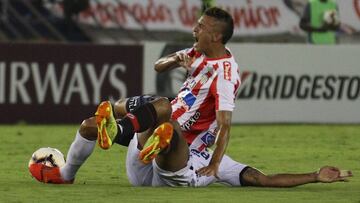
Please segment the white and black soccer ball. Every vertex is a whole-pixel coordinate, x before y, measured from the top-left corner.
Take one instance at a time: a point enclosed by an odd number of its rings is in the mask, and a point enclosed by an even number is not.
[[[29,161],[28,168],[29,166],[35,163],[40,163],[45,165],[49,167],[60,167],[65,165],[65,159],[63,154],[57,149],[49,147],[44,147],[35,151],[32,155]]]
[[[340,19],[337,11],[335,10],[329,10],[325,12],[324,11],[324,15],[323,18],[324,22],[330,25],[334,25],[336,26],[340,24]]]

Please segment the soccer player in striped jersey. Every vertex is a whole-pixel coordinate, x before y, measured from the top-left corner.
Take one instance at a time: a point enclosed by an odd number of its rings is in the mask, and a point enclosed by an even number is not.
[[[187,71],[187,77],[177,96],[171,103],[173,121],[160,125],[148,139],[146,134],[138,134],[129,144],[127,163],[138,170],[128,170],[128,177],[134,177],[139,176],[144,166],[138,163],[137,156],[145,163],[152,161],[153,174],[152,185],[159,186],[165,185],[174,186],[205,186],[215,182],[220,182],[234,186],[256,186],[285,187],[294,186],[317,181],[330,182],[342,180],[350,174],[346,173],[341,175],[339,169],[332,167],[323,167],[319,173],[295,174],[279,174],[271,176],[266,175],[254,168],[235,161],[225,154],[230,137],[232,112],[235,107],[236,93],[241,82],[240,79],[239,68],[231,52],[225,45],[232,36],[233,32],[233,19],[227,12],[219,8],[214,7],[205,11],[193,29],[193,34],[195,41],[192,47],[169,55],[159,59],[155,64],[155,70],[159,72],[170,70],[177,67],[184,67]],[[141,151],[137,149],[138,143],[142,143],[147,139]],[[215,144],[213,152],[207,149]]]
[[[195,42],[192,48],[186,49],[162,58],[157,61],[154,68],[159,72],[168,70],[179,65],[187,69],[187,78],[179,92],[177,97],[172,101],[172,118],[180,124],[183,135],[194,152],[201,152],[208,147],[216,143],[213,154],[208,166],[198,170],[199,175],[217,175],[221,161],[224,155],[230,135],[231,120],[236,94],[240,83],[239,68],[230,50],[224,46],[231,37],[233,33],[233,21],[231,16],[223,10],[218,8],[209,8],[203,15],[193,29],[193,34]]]
[[[51,183],[72,183],[78,170],[92,152],[97,140],[101,148],[108,149],[114,142],[128,147],[128,151],[126,163],[128,178],[133,185],[140,186],[148,185],[157,186],[206,186],[215,182],[220,182],[235,186],[250,186],[289,187],[314,182],[332,182],[345,180],[351,173],[347,171],[343,173],[336,167],[323,167],[317,172],[301,174],[288,174],[266,175],[254,168],[235,161],[225,154],[226,149],[229,142],[232,112],[235,107],[234,102],[240,82],[238,66],[229,49],[224,46],[233,34],[233,21],[231,16],[225,11],[216,7],[206,10],[193,30],[195,41],[193,47],[161,58],[155,63],[155,69],[160,72],[181,66],[188,70],[187,78],[177,96],[171,103],[163,98],[136,97],[117,102],[114,107],[108,102],[101,102],[94,117],[83,122],[77,135],[69,150],[66,165],[61,168],[51,168],[37,164],[29,168],[32,173],[39,181]],[[125,115],[121,120],[115,120],[116,115]],[[207,149],[215,144],[213,152]]]

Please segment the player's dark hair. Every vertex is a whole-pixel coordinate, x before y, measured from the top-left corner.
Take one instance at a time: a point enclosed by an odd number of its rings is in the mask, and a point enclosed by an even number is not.
[[[223,34],[222,41],[223,44],[226,44],[231,37],[232,37],[234,28],[234,25],[232,16],[226,11],[220,8],[216,7],[210,7],[212,8],[208,8],[204,13],[204,15],[205,15],[215,18],[220,21],[224,23],[225,23],[222,34]]]

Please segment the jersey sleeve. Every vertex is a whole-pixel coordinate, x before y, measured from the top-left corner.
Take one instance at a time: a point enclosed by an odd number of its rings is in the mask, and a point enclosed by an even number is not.
[[[236,72],[238,71],[230,70],[236,68],[231,66],[226,68],[226,63],[225,66],[219,69],[217,77],[214,81],[211,87],[211,93],[215,98],[215,107],[217,111],[233,111],[235,107],[235,100],[237,89],[240,84],[240,81],[238,75],[233,75],[238,73]]]

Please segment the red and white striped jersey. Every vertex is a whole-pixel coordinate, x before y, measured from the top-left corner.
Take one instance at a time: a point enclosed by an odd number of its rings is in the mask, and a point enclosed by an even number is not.
[[[187,54],[194,59],[187,74],[187,77],[177,96],[172,102],[172,119],[177,120],[182,128],[183,134],[191,148],[201,150],[214,144],[217,131],[216,111],[233,111],[235,107],[235,99],[240,82],[241,84],[238,65],[228,49],[228,55],[222,58],[208,58],[203,54],[197,52],[192,48],[179,51]]]

